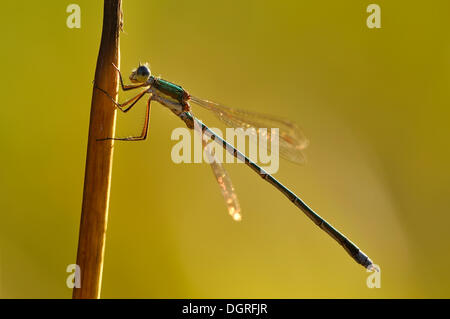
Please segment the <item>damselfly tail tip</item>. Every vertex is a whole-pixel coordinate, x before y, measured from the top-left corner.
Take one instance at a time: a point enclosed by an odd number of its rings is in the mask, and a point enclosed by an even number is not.
[[[372,271],[380,272],[380,271],[379,267],[375,265],[372,263],[366,267],[367,270]]]
[[[375,265],[372,261],[365,253],[358,249],[358,251],[356,255],[353,255],[354,260],[368,270],[371,271],[375,270],[375,271],[379,272],[377,265]]]

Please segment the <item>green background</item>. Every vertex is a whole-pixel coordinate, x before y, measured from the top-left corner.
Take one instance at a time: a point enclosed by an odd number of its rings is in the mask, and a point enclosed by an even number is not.
[[[183,86],[192,94],[244,109],[280,115],[298,121],[310,141],[307,164],[301,167],[282,160],[276,177],[362,248],[381,268],[381,289],[368,289],[365,282],[369,274],[280,194],[243,165],[226,165],[242,203],[243,221],[236,224],[229,216],[208,164],[174,164],[170,158],[172,130],[183,124],[161,105],[153,104],[148,141],[137,143],[117,143],[115,147],[102,298],[348,298],[450,297],[449,214],[449,122],[450,48],[448,39],[450,3],[446,1],[376,1],[381,7],[382,29],[368,29],[366,8],[371,1],[123,1],[125,32],[121,36],[121,68],[126,74],[141,61],[150,61],[153,73]],[[81,6],[81,30],[66,27],[68,1],[8,1],[2,4],[2,101],[0,123],[0,298],[71,298],[71,290],[66,287],[67,265],[75,263],[81,206],[92,85],[102,26],[102,1],[73,1]],[[122,136],[140,132],[145,102],[128,116],[118,115],[117,134]],[[219,126],[212,115],[193,109],[204,122]]]

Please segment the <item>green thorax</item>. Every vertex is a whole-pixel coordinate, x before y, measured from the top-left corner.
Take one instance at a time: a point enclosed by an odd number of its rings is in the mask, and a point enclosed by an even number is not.
[[[180,86],[165,80],[157,78],[154,78],[154,82],[152,86],[159,91],[164,94],[180,102],[187,101],[185,100],[189,99],[189,94]]]

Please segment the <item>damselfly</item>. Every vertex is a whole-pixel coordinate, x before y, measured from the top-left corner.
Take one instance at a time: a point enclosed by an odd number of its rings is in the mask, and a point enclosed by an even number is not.
[[[293,122],[271,116],[253,113],[228,107],[192,96],[180,86],[165,80],[152,76],[149,66],[140,64],[131,74],[129,78],[133,84],[124,85],[120,70],[114,65],[119,74],[121,87],[125,91],[141,88],[144,88],[140,93],[123,103],[118,103],[103,89],[96,87],[110,97],[121,112],[127,112],[142,98],[147,94],[149,95],[146,111],[144,126],[139,136],[123,138],[106,137],[98,140],[105,140],[110,139],[128,141],[138,141],[146,139],[149,125],[150,103],[154,100],[167,107],[183,121],[188,128],[192,129],[196,127],[200,128],[205,148],[207,147],[206,138],[213,140],[220,145],[228,152],[242,161],[256,172],[261,177],[272,185],[282,193],[296,206],[306,214],[312,221],[340,244],[355,261],[370,270],[377,270],[368,256],[361,251],[358,247],[316,213],[297,196],[249,158],[222,138],[193,116],[189,101],[212,112],[223,122],[228,126],[236,128],[254,128],[254,132],[258,132],[262,128],[279,128],[279,141],[280,155],[285,158],[294,162],[300,163],[304,161],[302,151],[308,143],[305,137]],[[230,179],[220,162],[211,161],[213,171],[220,186],[230,214],[236,221],[241,219],[240,207]],[[271,140],[270,134],[267,130],[267,140]],[[209,156],[213,159],[215,155],[210,151]]]

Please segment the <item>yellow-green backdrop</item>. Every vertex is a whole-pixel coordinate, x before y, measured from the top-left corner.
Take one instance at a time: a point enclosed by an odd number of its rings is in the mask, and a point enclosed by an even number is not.
[[[381,288],[368,289],[366,279],[370,275],[286,199],[243,165],[226,164],[244,209],[242,223],[232,222],[208,164],[174,164],[171,160],[171,131],[183,124],[163,107],[153,104],[148,141],[137,143],[117,143],[115,149],[102,298],[349,298],[450,297],[449,216],[449,125],[450,46],[448,39],[450,3],[446,1],[233,1],[123,0],[125,31],[121,36],[121,68],[126,74],[141,61],[149,61],[154,74],[184,86],[190,93],[236,107],[289,117],[299,123],[309,138],[308,163],[301,167],[282,160],[278,178],[354,241],[381,267]],[[0,146],[0,298],[70,298],[71,291],[66,285],[67,265],[75,263],[80,215],[92,84],[102,25],[102,1],[8,1],[2,4],[2,18]],[[144,111],[143,104],[129,116],[118,115],[118,135],[138,133]],[[366,7],[373,2],[380,4],[382,29],[368,29]],[[68,29],[66,6],[76,2],[81,8],[81,29]],[[203,121],[218,126],[213,116],[197,111]]]

